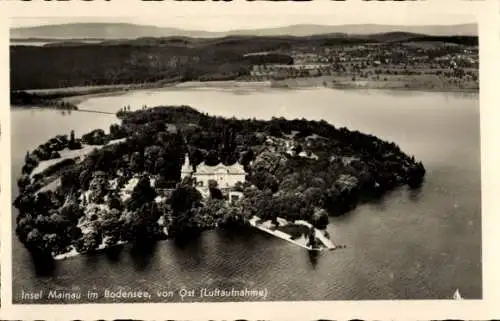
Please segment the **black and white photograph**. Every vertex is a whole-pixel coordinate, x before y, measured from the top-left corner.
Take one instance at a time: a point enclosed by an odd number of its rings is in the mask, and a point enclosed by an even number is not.
[[[197,20],[180,15],[111,17],[14,17],[10,19],[10,92],[12,304],[141,303],[414,300],[483,300],[479,44],[478,20],[475,14],[447,14],[374,16],[364,15],[299,14],[285,17],[229,16],[210,14]]]

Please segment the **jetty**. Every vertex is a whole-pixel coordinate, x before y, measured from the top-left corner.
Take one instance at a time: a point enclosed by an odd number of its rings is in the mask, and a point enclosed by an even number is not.
[[[284,240],[299,246],[308,250],[319,251],[327,249],[328,250],[332,250],[336,249],[336,245],[332,241],[325,237],[321,231],[315,228],[308,222],[301,220],[290,222],[286,220],[281,218],[277,218],[278,223],[280,226],[284,226],[292,224],[302,225],[310,228],[314,228],[315,233],[315,237],[322,243],[323,247],[319,247],[319,248],[306,245],[306,243],[302,238],[302,242],[299,240],[292,239],[292,236],[284,232],[280,231],[276,229],[272,229],[272,224],[269,220],[261,223],[260,224],[261,218],[257,216],[252,216],[249,221],[250,225],[260,230]]]
[[[300,220],[298,220],[293,223],[306,226],[310,228],[314,228],[315,233],[315,237],[320,240],[325,247],[330,250],[336,249],[336,245],[329,239],[319,230],[313,227],[312,224],[306,221]]]
[[[71,110],[71,112],[80,112],[93,113],[102,114],[115,115],[116,113],[99,110],[83,109],[77,109],[75,110]]]

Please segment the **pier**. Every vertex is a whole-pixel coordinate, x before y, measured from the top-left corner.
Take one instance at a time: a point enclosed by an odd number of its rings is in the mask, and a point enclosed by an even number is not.
[[[80,112],[95,113],[102,114],[115,115],[115,113],[104,111],[97,110],[83,109],[77,109],[75,110],[70,110],[73,112]]]
[[[313,227],[311,223],[302,220],[298,220],[293,223],[306,226],[310,228],[314,228],[315,232],[315,237],[321,241],[325,247],[329,249],[330,250],[332,250],[336,248],[336,245],[322,233],[317,229]]]
[[[299,220],[291,223],[281,218],[277,219],[279,224],[283,226],[290,224],[296,224],[306,226],[309,228],[314,228],[315,232],[315,237],[323,244],[324,248],[315,248],[306,245],[298,241],[291,238],[291,235],[278,230],[274,230],[265,225],[265,223],[257,224],[262,219],[257,216],[253,216],[249,221],[250,225],[260,230],[287,241],[299,246],[308,250],[314,250],[319,251],[325,249],[332,250],[336,249],[336,245],[322,234],[321,231],[315,228],[309,223],[305,221]]]

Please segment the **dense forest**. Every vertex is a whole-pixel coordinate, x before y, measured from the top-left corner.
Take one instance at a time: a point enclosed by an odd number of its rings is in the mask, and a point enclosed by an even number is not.
[[[14,202],[18,212],[16,234],[32,254],[51,256],[68,252],[71,248],[83,254],[94,251],[102,244],[111,245],[124,240],[140,247],[168,236],[178,240],[190,239],[204,230],[216,227],[225,228],[244,224],[254,215],[273,221],[280,217],[292,220],[300,219],[308,221],[318,228],[324,228],[330,215],[341,215],[353,209],[357,204],[378,199],[386,192],[404,184],[417,189],[423,182],[425,171],[423,165],[412,157],[405,155],[396,144],[383,141],[374,136],[333,126],[324,121],[290,120],[275,118],[269,121],[250,119],[243,120],[209,116],[186,106],[174,107],[158,107],[131,112],[125,108],[117,113],[122,123],[112,125],[107,133],[99,128],[77,139],[72,133],[55,137],[27,155],[22,177],[18,180],[20,194]],[[207,165],[242,163],[247,173],[246,181],[233,188],[243,193],[243,198],[235,202],[228,202],[216,183],[211,185],[208,199],[203,197],[188,178],[181,181],[181,169],[186,153],[194,166],[204,161]],[[33,176],[32,171],[42,160],[59,158],[60,151],[70,149],[77,150],[87,145],[98,147],[81,161],[67,159]],[[126,186],[134,178],[138,181],[127,197],[123,197]],[[58,179],[58,184],[49,189],[45,185]]]
[[[76,86],[125,84],[144,83],[162,81],[217,80],[234,79],[248,74],[254,58],[244,57],[245,53],[255,50],[277,49],[276,44],[272,42],[268,44],[244,44],[230,42],[203,46],[195,46],[172,44],[135,45],[129,44],[104,45],[94,44],[86,44],[75,46],[61,46],[39,47],[17,46],[11,47],[11,85],[13,90],[56,88]],[[287,56],[269,56],[269,62],[274,63],[278,62],[289,63],[291,58]]]
[[[326,35],[303,37],[255,37],[234,36],[212,39],[200,39],[180,37],[162,38],[143,38],[131,40],[120,40],[106,41],[98,44],[68,43],[49,44],[43,47],[25,46],[10,46],[11,90],[58,88],[94,85],[134,84],[142,83],[199,80],[228,80],[248,76],[252,65],[269,63],[290,64],[294,61],[287,53],[294,49],[307,47],[309,51],[320,48],[371,43],[434,42],[447,44],[477,45],[477,37],[435,37],[404,33],[389,33],[369,36]],[[270,51],[282,52],[278,55],[248,56],[247,53]]]

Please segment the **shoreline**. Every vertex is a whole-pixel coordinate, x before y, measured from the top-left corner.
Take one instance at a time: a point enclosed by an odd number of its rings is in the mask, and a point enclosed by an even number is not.
[[[292,239],[292,235],[276,230],[270,229],[264,226],[264,223],[268,221],[258,223],[262,219],[258,216],[255,215],[248,220],[248,225],[256,229],[267,233],[273,236],[291,243],[310,251],[329,251],[344,247],[335,244],[329,239],[323,236],[320,230],[314,228],[316,238],[321,241],[322,246],[317,248],[306,245],[299,241]],[[86,255],[89,253],[83,253],[77,252],[75,248],[72,246],[70,251],[57,255],[53,255],[53,260],[60,261],[80,256]],[[108,249],[129,244],[127,241],[119,241],[115,244],[106,246],[104,242],[96,248],[95,252],[97,253],[102,252]],[[293,224],[306,226],[310,228],[312,225],[304,221],[298,221],[292,222],[278,217],[279,226],[285,226]],[[168,234],[164,232],[165,236],[169,237]]]
[[[83,253],[77,252],[75,248],[73,246],[70,251],[61,254],[55,255],[53,255],[53,259],[56,261],[61,261],[80,256],[88,254],[89,253]],[[125,241],[119,241],[115,244],[107,246],[103,244],[100,245],[95,251],[96,253],[104,251],[111,248],[121,246],[129,243]]]
[[[294,78],[279,80],[234,80],[212,81],[185,81],[161,82],[142,84],[124,84],[116,85],[84,86],[60,88],[38,89],[29,89],[24,91],[31,94],[45,95],[49,96],[54,95],[60,95],[59,100],[74,105],[80,104],[88,99],[101,96],[122,95],[130,91],[168,89],[200,89],[204,88],[225,89],[292,89],[327,88],[341,90],[378,90],[412,92],[431,92],[454,93],[479,93],[479,88],[461,88],[457,86],[442,87],[434,86],[425,86],[419,83],[413,84],[406,83],[400,80],[393,80],[389,81],[379,80],[349,80],[345,77],[310,77],[306,78]],[[11,105],[16,108],[35,108],[29,106]],[[37,106],[40,108],[48,108],[43,106]],[[61,111],[67,109],[57,108]]]

